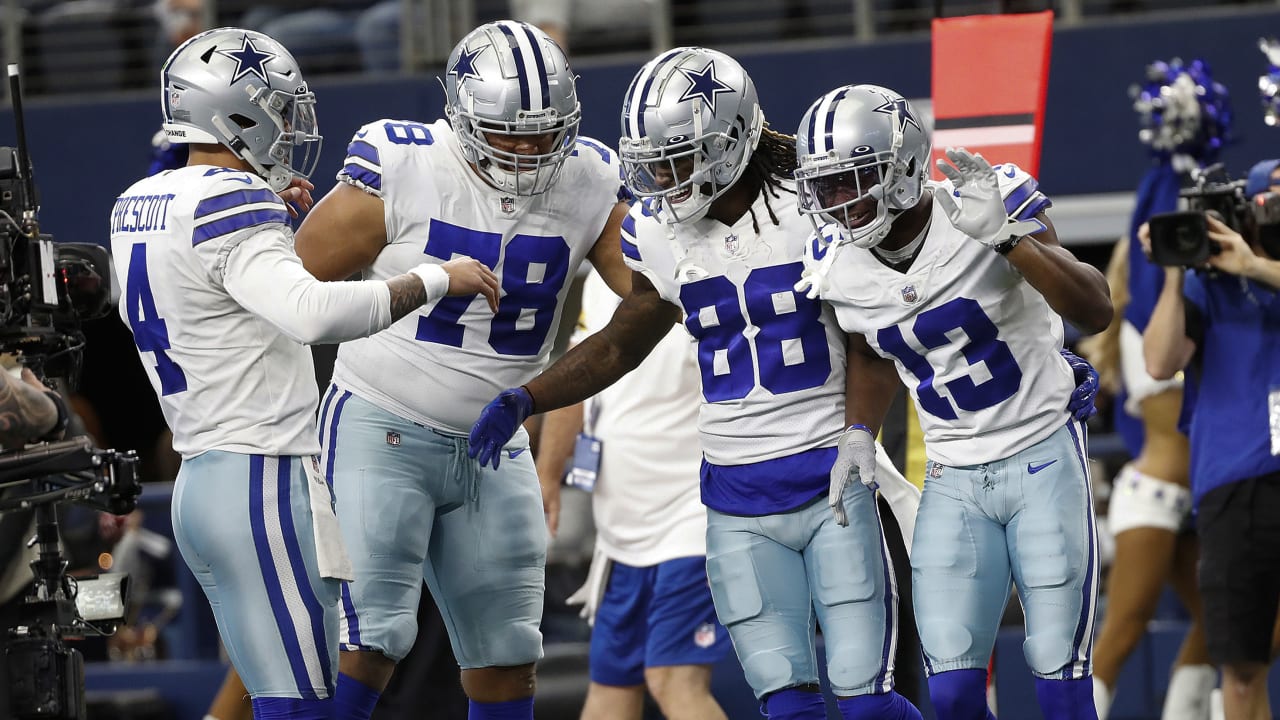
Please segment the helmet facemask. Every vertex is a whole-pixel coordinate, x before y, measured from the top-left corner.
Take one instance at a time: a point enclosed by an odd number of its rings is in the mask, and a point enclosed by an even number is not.
[[[294,177],[309,178],[318,165],[322,143],[315,112],[315,95],[307,90],[295,94],[264,87],[255,89],[251,86],[245,89],[252,95],[250,102],[261,108],[274,124],[277,132],[263,159],[250,152],[242,137],[254,131],[256,127],[249,118],[233,113],[229,119],[237,125],[233,128],[220,116],[215,116],[213,122],[224,138],[224,143],[246,162],[278,192],[288,187]]]
[[[845,237],[858,248],[873,248],[884,240],[892,229],[892,223],[901,213],[917,204],[923,191],[923,168],[919,167],[914,155],[901,153],[904,137],[898,112],[895,108],[890,114],[891,144],[887,150],[877,152],[869,145],[854,146],[851,157],[842,158],[837,148],[817,155],[801,156],[796,174],[800,213],[807,215],[819,235],[824,224],[836,223],[843,229]]]
[[[574,152],[581,114],[577,106],[569,116],[558,117],[554,108],[535,114],[521,111],[519,120],[512,122],[484,118],[470,111],[448,107],[446,112],[467,158],[492,187],[522,196],[542,194],[552,187],[565,161]],[[549,147],[548,151],[523,154],[500,149],[486,135],[498,135],[510,137],[534,137],[550,135]]]
[[[694,222],[705,216],[712,202],[736,181],[750,156],[746,151],[737,168],[730,167],[731,159],[737,156],[736,148],[738,139],[725,133],[698,134],[695,129],[694,138],[655,149],[651,147],[649,137],[638,141],[627,138],[621,139],[619,155],[627,188],[639,198],[655,198],[660,202],[665,218],[674,223]]]

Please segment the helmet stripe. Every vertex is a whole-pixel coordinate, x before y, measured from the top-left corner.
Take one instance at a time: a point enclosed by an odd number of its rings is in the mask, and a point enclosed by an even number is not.
[[[531,94],[529,82],[529,76],[531,72],[521,47],[520,41],[509,26],[515,23],[508,21],[502,21],[497,24],[502,33],[508,38],[510,48],[516,63],[516,73],[520,89],[521,108],[525,110],[533,110],[531,103]]]
[[[849,87],[839,89],[831,99],[825,119],[824,130],[824,143],[830,148],[834,148],[834,141],[833,136],[836,111],[836,107],[839,103],[849,92]]]
[[[545,64],[543,50],[538,37],[527,23],[522,22],[520,25],[531,47],[531,54],[535,62],[541,95],[540,109],[545,108],[549,101],[550,95],[548,81],[548,75]]]
[[[641,138],[645,136],[644,115],[646,99],[654,81],[658,69],[673,57],[683,52],[685,48],[677,48],[660,56],[646,66],[633,83],[633,87],[639,85],[641,88],[638,93],[632,94],[628,103],[631,125],[631,133],[634,138]]]

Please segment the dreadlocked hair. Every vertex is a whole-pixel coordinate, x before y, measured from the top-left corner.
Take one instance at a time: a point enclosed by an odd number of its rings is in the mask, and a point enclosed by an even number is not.
[[[765,123],[762,129],[759,142],[747,165],[744,173],[764,191],[766,207],[771,221],[776,227],[780,223],[769,201],[770,197],[779,198],[778,191],[788,192],[794,194],[794,190],[787,188],[781,182],[791,180],[797,167],[795,151],[795,137],[774,131]],[[754,211],[751,210],[754,231],[759,235],[760,231]]]

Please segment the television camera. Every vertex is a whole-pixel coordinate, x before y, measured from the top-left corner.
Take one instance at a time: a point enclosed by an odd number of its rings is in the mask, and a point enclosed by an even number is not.
[[[1194,174],[1194,185],[1179,192],[1186,201],[1187,210],[1152,215],[1149,224],[1152,261],[1163,266],[1200,267],[1218,250],[1217,244],[1208,237],[1207,213],[1211,213],[1234,231],[1247,238],[1255,233],[1270,234],[1280,228],[1280,193],[1268,192],[1250,198],[1245,196],[1246,180],[1230,180],[1219,163]]]
[[[137,478],[137,456],[131,451],[100,450],[84,437],[44,443],[0,453],[0,510],[25,530],[34,519],[35,532],[26,547],[35,550],[31,588],[17,609],[17,622],[2,629],[7,686],[7,707],[0,703],[0,717],[84,720],[83,656],[65,645],[65,640],[112,633],[125,617],[128,577],[119,573],[79,579],[71,577],[60,549],[57,504],[76,501],[117,515],[131,512],[141,491]],[[84,339],[79,322],[105,315],[110,300],[109,261],[106,249],[93,244],[59,243],[40,231],[37,217],[39,202],[26,141],[18,67],[10,64],[8,70],[18,148],[0,147],[0,354],[14,357],[48,384],[73,387],[79,375]]]

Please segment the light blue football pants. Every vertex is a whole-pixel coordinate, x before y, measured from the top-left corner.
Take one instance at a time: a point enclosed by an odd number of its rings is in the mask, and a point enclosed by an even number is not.
[[[1070,680],[1089,676],[1098,584],[1098,554],[1083,425],[1072,420],[1048,438],[1004,460],[968,467],[948,467],[929,461],[911,557],[915,611],[929,675],[956,669],[986,668],[1012,583],[1016,585],[1025,614],[1026,638],[1023,648],[1026,660],[1036,677]]]
[[[746,677],[757,698],[788,687],[818,683],[814,622],[820,623],[824,637],[828,671],[834,693],[841,697],[888,692],[893,686],[893,662],[897,636],[897,591],[873,492],[855,482],[845,492],[844,501],[849,521],[847,528],[837,525],[824,495],[792,512],[758,517],[734,516],[708,509],[707,550],[708,575],[719,622],[727,627]]]
[[[171,513],[178,548],[203,589],[211,605],[223,644],[252,698],[324,699],[334,694],[338,645],[338,581],[319,577],[306,476],[302,468],[303,459],[210,451],[182,462],[174,491]]]
[[[385,411],[347,391],[331,386],[321,407],[322,465],[335,493],[340,528],[355,571],[355,581],[342,585],[341,618],[343,649],[379,651],[397,662],[409,652],[417,634],[416,615],[424,578],[442,613],[456,658],[463,669],[521,665],[537,661],[542,655],[540,624],[542,615],[547,538],[540,488],[523,429],[504,452],[498,469],[484,468],[467,456],[467,438],[444,435]]]

